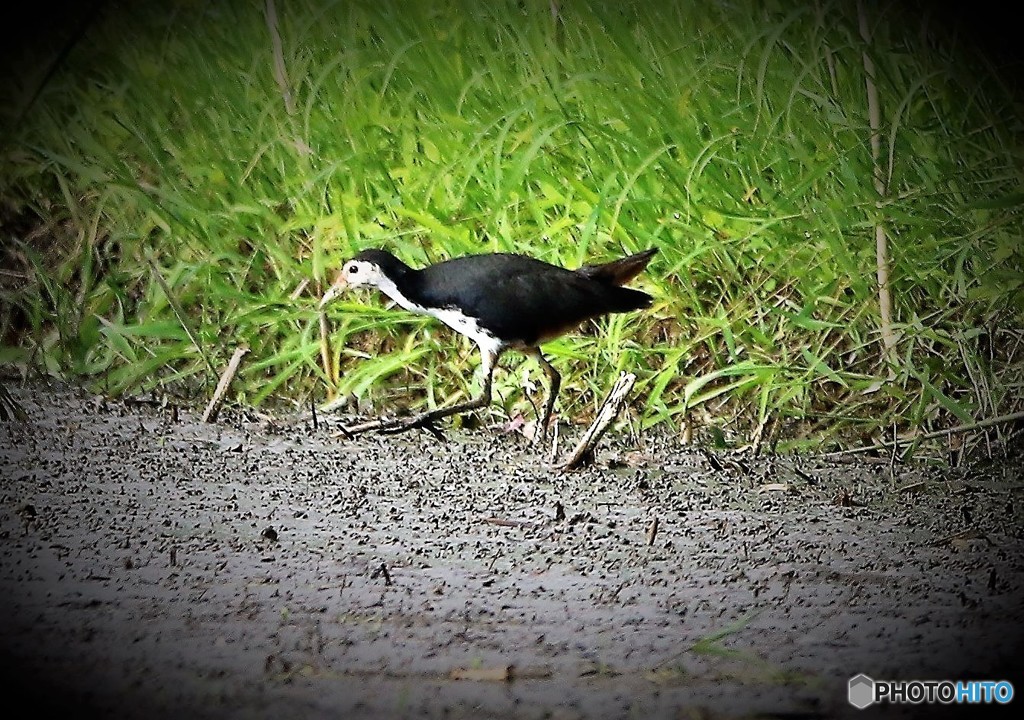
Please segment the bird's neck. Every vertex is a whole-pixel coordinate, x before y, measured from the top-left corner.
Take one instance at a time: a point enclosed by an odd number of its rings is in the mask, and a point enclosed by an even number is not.
[[[404,309],[418,313],[427,313],[426,308],[417,301],[418,294],[416,290],[416,271],[409,268],[395,278],[388,276],[383,276],[378,286],[379,290]]]

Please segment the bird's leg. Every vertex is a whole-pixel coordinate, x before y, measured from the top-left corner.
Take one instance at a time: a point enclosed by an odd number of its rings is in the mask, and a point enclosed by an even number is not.
[[[358,435],[368,432],[386,432],[399,427],[404,421],[400,419],[396,419],[378,418],[373,420],[341,428],[339,435],[344,435],[346,438],[351,439]]]
[[[456,405],[424,412],[419,415],[410,418],[388,422],[386,426],[374,429],[386,434],[393,434],[416,428],[424,428],[431,429],[434,422],[439,419],[485,407],[490,403],[492,394],[492,381],[498,355],[490,352],[482,352],[483,387],[481,392],[477,397]]]
[[[526,352],[536,358],[541,368],[547,376],[549,383],[549,387],[541,415],[538,419],[538,427],[533,439],[534,443],[545,440],[555,401],[560,389],[561,376],[557,371],[543,355],[538,347],[533,347]]]

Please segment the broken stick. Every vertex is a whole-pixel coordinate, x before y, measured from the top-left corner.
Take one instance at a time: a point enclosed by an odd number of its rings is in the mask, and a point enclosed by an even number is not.
[[[631,373],[622,372],[603,403],[594,421],[588,429],[568,459],[562,464],[561,468],[566,471],[575,469],[579,467],[592,457],[594,448],[608,427],[617,417],[636,381],[636,376]]]
[[[234,352],[232,357],[220,378],[214,393],[204,412],[202,419],[203,423],[215,421],[216,417],[221,402],[235,374],[243,356],[249,352],[248,346],[239,346]]]

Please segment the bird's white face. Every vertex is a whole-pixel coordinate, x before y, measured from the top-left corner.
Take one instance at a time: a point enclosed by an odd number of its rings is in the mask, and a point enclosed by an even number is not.
[[[373,263],[362,260],[348,260],[334,282],[324,295],[319,304],[321,308],[333,300],[348,287],[380,287],[385,278],[379,266]]]
[[[382,279],[383,275],[379,266],[371,262],[360,260],[350,260],[344,266],[340,274],[340,279],[342,279],[346,285],[353,287],[361,287],[366,286],[379,287]]]

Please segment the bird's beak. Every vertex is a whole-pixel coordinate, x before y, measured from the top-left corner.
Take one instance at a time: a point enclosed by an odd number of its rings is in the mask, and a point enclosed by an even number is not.
[[[341,273],[320,300],[318,308],[322,309],[344,291],[348,284]]]

